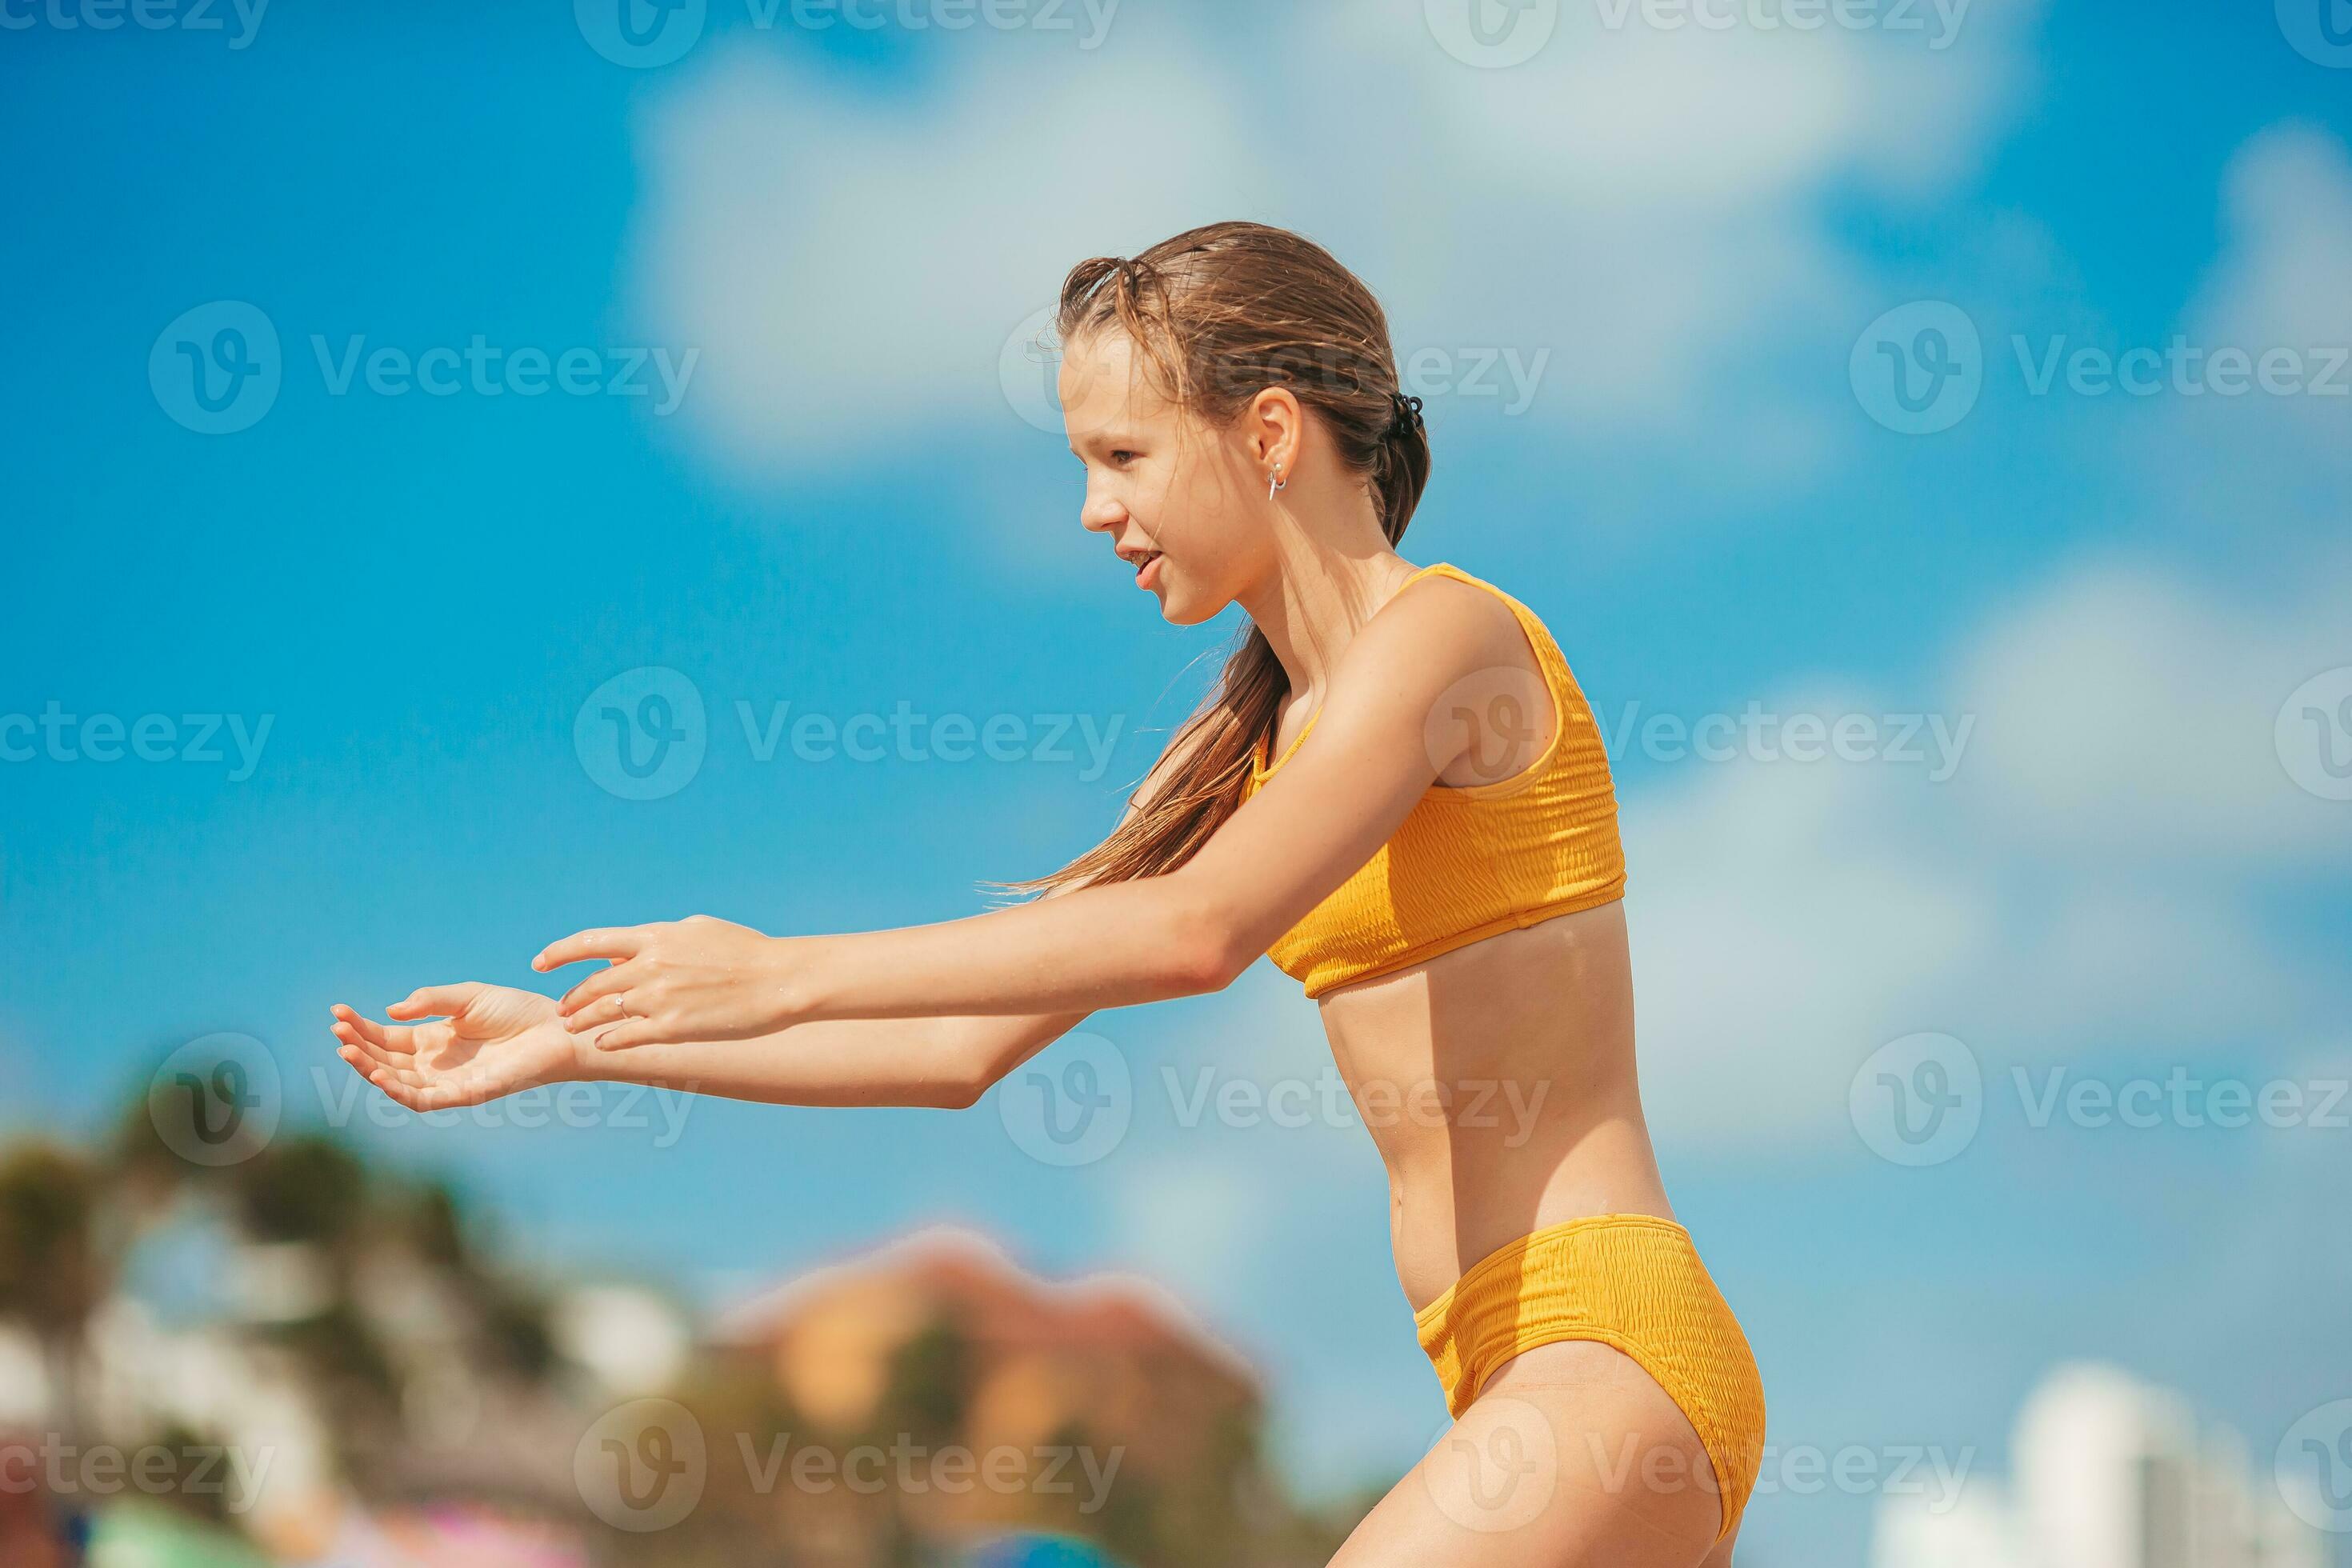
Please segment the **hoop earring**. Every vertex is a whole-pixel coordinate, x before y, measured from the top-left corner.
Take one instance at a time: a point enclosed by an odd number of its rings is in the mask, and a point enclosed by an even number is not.
[[[1280,479],[1280,465],[1277,464],[1272,471],[1269,481],[1268,500],[1272,500],[1276,490],[1286,489],[1286,481]]]

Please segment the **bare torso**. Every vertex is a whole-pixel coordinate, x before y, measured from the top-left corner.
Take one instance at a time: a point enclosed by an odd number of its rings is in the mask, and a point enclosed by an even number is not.
[[[1464,1271],[1504,1244],[1553,1223],[1603,1213],[1644,1213],[1672,1218],[1639,1100],[1627,931],[1621,901],[1484,940],[1402,971],[1326,994],[1319,1005],[1336,1059],[1388,1169],[1395,1261],[1406,1297],[1417,1310],[1443,1294]]]
[[[1336,1061],[1388,1169],[1394,1257],[1404,1292],[1416,1311],[1442,1295],[1461,1274],[1503,1245],[1551,1224],[1599,1214],[1639,1213],[1672,1218],[1639,1099],[1628,931],[1620,900],[1470,943],[1411,967],[1324,993],[1318,1005]],[[1543,756],[1560,715],[1547,710],[1531,728],[1497,729],[1440,773],[1438,789],[1488,784],[1514,776]],[[1315,703],[1294,695],[1282,712],[1271,754],[1281,755],[1304,733]],[[1508,640],[1528,678],[1540,678],[1531,649],[1514,629]]]

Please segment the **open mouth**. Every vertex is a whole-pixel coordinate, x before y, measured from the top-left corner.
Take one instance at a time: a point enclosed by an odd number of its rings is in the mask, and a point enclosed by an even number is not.
[[[1157,581],[1159,564],[1163,553],[1153,549],[1131,552],[1122,552],[1122,559],[1128,561],[1134,566],[1136,582],[1139,586],[1148,588]]]

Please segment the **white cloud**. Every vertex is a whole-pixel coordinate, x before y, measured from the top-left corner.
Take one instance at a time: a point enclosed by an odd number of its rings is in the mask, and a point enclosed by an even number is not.
[[[2267,131],[2242,147],[2229,167],[2223,184],[2223,220],[2231,245],[2215,268],[2193,316],[2209,342],[2254,347],[2352,343],[2352,159],[2342,143],[2315,126],[2285,125]]]
[[[2231,603],[2147,565],[2114,565],[2078,572],[2034,592],[1988,629],[1963,660],[1954,693],[1962,709],[1982,714],[1966,784],[1976,795],[1979,815],[2043,856],[2076,859],[2138,852],[2169,868],[2230,857],[2339,858],[2352,845],[2339,810],[2296,787],[2277,753],[2273,730],[2280,705],[2312,674],[2352,660],[2352,580],[2305,588],[2284,604]]]
[[[648,195],[638,243],[646,315],[664,340],[701,347],[701,369],[683,413],[730,466],[769,476],[894,447],[926,423],[1015,417],[998,380],[1001,349],[1024,318],[1051,302],[1066,269],[1089,255],[1131,252],[1169,233],[1253,205],[1244,108],[1199,59],[1171,53],[1142,76],[1108,70],[1097,58],[975,37],[933,94],[877,98],[786,55],[754,47],[712,47],[707,68],[650,112],[643,137]]]
[[[2259,913],[2265,876],[2301,875],[2352,852],[2346,805],[2301,792],[2278,760],[2272,730],[2278,705],[2328,648],[2352,660],[2352,579],[2307,584],[2289,598],[2229,600],[2136,563],[2081,567],[1981,627],[1957,653],[1945,712],[1978,720],[1957,774],[1945,784],[1888,763],[1727,763],[1663,794],[1628,800],[1626,827],[1644,1074],[1655,1125],[1666,1139],[1760,1143],[1842,1136],[1851,1073],[1880,1044],[1918,1031],[1953,1032],[1994,1059],[2042,1058],[2126,1045],[2225,1049],[2308,1037],[2330,1016],[2333,979],[2277,942]],[[1766,703],[1780,711],[1890,712],[1903,705],[1849,697]]]
[[[1651,431],[1681,428],[1708,414],[1714,381],[1811,322],[1839,321],[1863,270],[1827,229],[1824,198],[1849,184],[1899,200],[1934,191],[1980,156],[2021,71],[2015,37],[2039,6],[1979,2],[1948,49],[1922,37],[1608,26],[1596,6],[1565,6],[1562,30],[1535,59],[1504,71],[1474,71],[1437,47],[1415,6],[1129,11],[1096,52],[980,34],[935,42],[937,72],[922,94],[872,93],[764,47],[715,41],[646,117],[636,285],[651,331],[704,351],[688,418],[731,466],[762,474],[849,459],[902,437],[909,423],[1006,416],[995,367],[1005,338],[1087,255],[1130,252],[1187,226],[1228,216],[1262,217],[1311,233],[1365,276],[1390,307],[1399,348],[1549,350],[1537,415]],[[1828,449],[1794,430],[1791,451]]]
[[[2157,449],[2126,448],[2119,481],[2146,469],[2161,477],[2142,528],[2154,534],[2189,520],[2232,540],[2227,582],[2190,575],[2153,555],[2081,563],[2031,589],[1992,615],[1952,652],[1934,705],[1977,721],[1962,767],[1946,785],[1881,765],[1739,764],[1627,805],[1646,1081],[1662,1136],[1721,1143],[1843,1137],[1847,1076],[1877,1044],[1923,1029],[1958,1033],[1994,1058],[2023,1059],[2132,1046],[2194,1052],[2268,1046],[2280,1056],[2336,1032],[2340,983],[2265,914],[2272,889],[2343,866],[2352,851],[2347,806],[2300,789],[2279,752],[2280,710],[2307,679],[2352,663],[2352,559],[2287,541],[2279,525],[2301,504],[2340,540],[2347,411],[2342,401],[2207,398],[2166,408]],[[2254,139],[2225,178],[2223,250],[2183,324],[2201,346],[2315,345],[2352,341],[2352,159],[2325,134],[2291,126]],[[1907,705],[1847,699],[1855,712]]]
[[[1880,763],[1733,763],[1660,796],[1633,796],[1625,806],[1628,898],[1645,1098],[1662,1137],[1769,1144],[1834,1130],[1844,1115],[1846,1080],[1870,1050],[1895,1037],[1951,1024],[1925,1011],[1944,976],[1984,963],[1995,943],[1991,889],[1964,862],[1925,849],[1908,822],[1927,784]]]
[[[2225,246],[2182,317],[2182,335],[2202,353],[2239,349],[2255,361],[2280,350],[2294,355],[2291,395],[2252,390],[2232,396],[2172,397],[2153,431],[2142,461],[2161,481],[2171,502],[2207,535],[2229,541],[2240,553],[2271,554],[2290,548],[2282,536],[2340,523],[2340,501],[2352,479],[2352,159],[2344,143],[2316,127],[2291,123],[2265,131],[2239,150],[2223,179],[2221,221]]]

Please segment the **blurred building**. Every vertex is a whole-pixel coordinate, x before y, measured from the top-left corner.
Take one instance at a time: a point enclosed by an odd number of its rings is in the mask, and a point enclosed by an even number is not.
[[[970,1230],[940,1226],[921,1231],[850,1262],[805,1274],[725,1314],[716,1335],[721,1342],[763,1352],[794,1407],[835,1431],[858,1431],[873,1417],[889,1385],[893,1363],[920,1333],[946,1326],[971,1352],[971,1436],[1024,1445],[1080,1426],[1106,1442],[1147,1444],[1179,1461],[1194,1457],[1217,1420],[1238,1414],[1255,1416],[1261,1395],[1253,1369],[1160,1287],[1138,1277],[1103,1275],[1056,1284],[1023,1270],[995,1243]]]
[[[2200,1425],[2183,1399],[2108,1366],[2080,1364],[2059,1368],[2033,1392],[2021,1413],[2011,1447],[2015,1473],[2010,1488],[1972,1479],[1954,1507],[1920,1496],[1886,1499],[1880,1510],[1873,1555],[1874,1568],[2328,1568],[2327,1541],[2290,1510],[2266,1469],[2258,1469],[2242,1439],[2224,1426]]]
[[[939,1368],[940,1398],[929,1402],[944,1433],[972,1452],[1079,1443],[1138,1486],[1161,1486],[1229,1467],[1236,1436],[1256,1432],[1262,1400],[1255,1372],[1165,1290],[1143,1279],[1103,1274],[1062,1284],[1024,1272],[995,1242],[963,1229],[939,1226],[756,1296],[719,1321],[718,1343],[766,1363],[787,1407],[825,1433],[854,1434],[924,1412],[924,1391],[908,1385],[908,1369],[928,1354],[953,1364]],[[1016,1519],[1022,1507],[993,1507],[984,1489],[963,1498],[972,1519]]]
[[[1149,1542],[1270,1525],[1282,1510],[1256,1452],[1263,1394],[1252,1368],[1158,1285],[1125,1275],[1050,1282],[1020,1268],[993,1242],[963,1229],[932,1228],[760,1294],[721,1317],[714,1337],[719,1348],[765,1367],[782,1406],[805,1435],[834,1443],[907,1439],[972,1453],[1078,1451],[1066,1469],[1097,1507],[1076,1510],[1069,1495],[984,1487],[903,1497],[897,1503],[924,1538],[950,1541],[997,1528],[1040,1522],[1109,1537],[1141,1561],[1166,1560]]]

